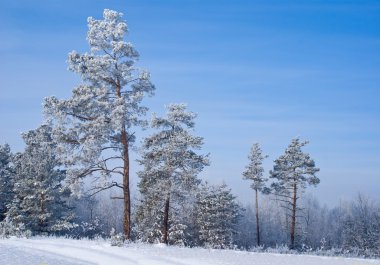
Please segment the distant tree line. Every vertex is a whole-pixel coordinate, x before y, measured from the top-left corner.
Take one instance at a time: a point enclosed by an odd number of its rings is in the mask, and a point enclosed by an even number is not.
[[[330,209],[321,206],[316,199],[304,195],[309,185],[316,186],[320,181],[316,175],[319,170],[310,156],[301,149],[309,142],[294,138],[282,155],[274,160],[273,169],[266,176],[262,163],[267,158],[258,143],[254,144],[248,157],[248,164],[242,174],[244,179],[249,180],[253,193],[253,207],[241,205],[226,184],[212,185],[200,179],[199,175],[210,162],[209,154],[202,154],[203,138],[194,134],[196,114],[187,110],[186,104],[168,104],[166,116],[161,117],[154,115],[149,123],[144,117],[148,109],[141,104],[145,96],[153,94],[155,88],[150,79],[149,73],[134,66],[139,55],[131,43],[125,41],[128,26],[122,19],[122,14],[111,10],[105,10],[103,20],[88,19],[89,30],[87,36],[91,51],[82,55],[74,51],[69,54],[69,69],[81,76],[82,83],[74,89],[71,98],[62,100],[55,97],[47,97],[44,102],[45,123],[36,129],[21,134],[26,146],[23,152],[12,153],[8,144],[0,145],[0,236],[21,235],[66,235],[77,238],[111,237],[120,239],[175,245],[246,249],[275,247],[283,244],[294,250],[333,249],[367,255],[380,255],[380,205],[361,195],[352,202],[342,202],[340,206]],[[137,173],[139,179],[137,196],[131,197],[130,189],[130,163],[129,154],[131,150],[138,150],[140,169]],[[140,146],[135,145],[137,127],[150,128],[155,131],[143,140]]]

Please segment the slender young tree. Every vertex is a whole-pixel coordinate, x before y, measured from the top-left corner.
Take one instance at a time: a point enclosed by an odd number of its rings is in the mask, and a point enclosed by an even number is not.
[[[159,215],[161,216],[159,225],[161,232],[161,242],[168,244],[170,239],[171,224],[175,216],[171,214],[172,209],[180,208],[180,204],[189,196],[191,191],[195,189],[199,182],[197,176],[209,162],[208,156],[197,154],[203,144],[203,138],[191,134],[194,127],[195,114],[186,110],[186,105],[182,104],[172,104],[167,107],[168,111],[166,117],[162,118],[154,116],[152,120],[152,127],[161,130],[144,140],[142,158],[139,162],[144,168],[138,174],[140,178],[139,188],[142,195],[142,201],[139,211],[142,220],[150,219]],[[177,227],[181,227],[177,223]]]
[[[6,145],[0,145],[0,222],[4,220],[6,212],[8,211],[8,206],[12,200],[14,194],[13,190],[14,178],[14,172],[13,167],[11,162],[12,156],[9,145],[5,144]]]
[[[87,39],[91,49],[90,53],[79,54],[75,51],[71,52],[68,59],[69,69],[81,76],[83,83],[73,90],[72,97],[67,100],[59,100],[55,97],[46,98],[44,106],[46,115],[52,126],[54,135],[59,143],[60,158],[68,168],[68,182],[73,190],[80,190],[82,179],[88,176],[93,176],[95,185],[91,190],[92,194],[115,187],[122,189],[124,205],[124,232],[126,240],[130,238],[131,215],[130,188],[130,168],[129,155],[130,145],[135,139],[133,127],[146,125],[146,121],[140,118],[146,113],[147,109],[141,105],[144,95],[153,95],[154,87],[150,81],[149,73],[138,69],[134,65],[140,55],[130,43],[125,41],[125,37],[128,31],[126,22],[122,20],[122,13],[106,9],[103,14],[104,18],[99,20],[88,18],[88,28]],[[113,176],[118,176],[121,181],[117,181]]]
[[[246,169],[243,173],[243,178],[252,181],[251,187],[255,192],[256,226],[256,233],[257,245],[260,246],[260,228],[259,213],[259,209],[258,192],[264,192],[265,184],[268,179],[263,177],[264,169],[262,165],[264,159],[268,157],[267,155],[263,155],[263,153],[259,143],[255,143],[252,147],[249,156],[248,155],[249,160],[249,164]]]
[[[308,143],[308,141],[302,141],[298,138],[295,138],[287,148],[284,154],[274,161],[275,163],[273,170],[270,171],[270,176],[274,181],[271,185],[283,206],[289,214],[291,219],[290,230],[290,246],[293,250],[296,247],[295,242],[296,233],[297,215],[299,209],[297,202],[307,186],[310,185],[316,186],[320,182],[319,178],[315,175],[320,169],[315,167],[315,163],[309,154],[305,153],[300,149]]]

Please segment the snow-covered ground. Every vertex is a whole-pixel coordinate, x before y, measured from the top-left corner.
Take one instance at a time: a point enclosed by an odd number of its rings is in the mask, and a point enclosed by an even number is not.
[[[380,260],[371,260],[353,259],[338,257],[325,257],[301,255],[294,255],[242,252],[244,251],[222,250],[192,249],[188,248],[168,247],[160,245],[129,244],[124,247],[111,247],[109,243],[102,241],[94,241],[51,238],[36,238],[32,239],[0,239],[0,265],[92,265],[96,264],[113,265],[203,265],[295,265],[365,265],[369,264],[374,265],[380,264]]]

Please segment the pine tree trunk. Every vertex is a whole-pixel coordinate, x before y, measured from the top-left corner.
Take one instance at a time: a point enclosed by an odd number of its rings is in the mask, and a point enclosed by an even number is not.
[[[125,125],[125,121],[123,121],[121,132],[121,141],[123,148],[123,189],[124,211],[124,221],[123,225],[124,231],[124,235],[125,239],[130,239],[130,229],[131,225],[130,214],[130,200],[129,177],[129,141]],[[116,94],[118,98],[122,97],[121,92],[121,86],[118,80],[116,88]]]
[[[168,232],[169,228],[169,214],[170,200],[170,196],[168,196],[165,203],[164,216],[163,233],[163,243],[168,244],[169,238]]]
[[[124,223],[123,225],[124,229],[124,233],[125,239],[130,239],[130,229],[131,225],[130,218],[130,199],[129,178],[129,145],[125,128],[122,131],[121,138],[124,149],[123,152],[123,159],[124,163],[123,170],[123,187],[124,209]]]
[[[292,212],[291,229],[290,235],[291,239],[291,243],[290,248],[293,249],[295,248],[295,240],[296,222],[296,211],[297,193],[297,185],[295,180],[294,179],[293,188],[293,195]]]
[[[258,197],[258,191],[259,190],[255,189],[256,197],[255,195],[256,199],[256,225],[257,241],[257,245],[260,246],[260,235],[259,218],[259,214]]]

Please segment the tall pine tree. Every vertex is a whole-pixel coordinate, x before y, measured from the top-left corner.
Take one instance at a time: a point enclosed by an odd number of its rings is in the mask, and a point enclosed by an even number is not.
[[[125,238],[129,239],[131,223],[130,216],[131,212],[130,191],[130,168],[129,155],[130,145],[135,137],[133,130],[133,126],[144,126],[146,122],[140,118],[146,113],[147,108],[142,106],[141,102],[146,94],[151,95],[155,89],[150,80],[149,73],[141,70],[134,65],[140,56],[131,43],[125,41],[125,37],[128,31],[126,22],[122,20],[122,13],[106,9],[103,14],[104,18],[99,20],[88,18],[88,28],[87,39],[91,49],[90,53],[79,54],[75,50],[69,54],[68,62],[70,70],[80,75],[84,83],[73,90],[72,97],[67,100],[59,100],[54,97],[46,98],[45,103],[45,111],[54,129],[55,138],[59,141],[60,158],[68,168],[68,180],[73,190],[78,190],[83,179],[88,176],[93,176],[95,185],[92,189],[93,193],[116,187],[122,189],[124,204],[124,230]],[[114,176],[119,176],[121,181],[115,181]]]
[[[249,157],[249,164],[246,169],[243,173],[244,178],[252,181],[251,187],[255,192],[255,206],[256,214],[255,212],[256,218],[256,233],[257,245],[260,246],[260,231],[259,210],[258,193],[264,191],[265,187],[265,183],[268,179],[263,177],[264,169],[262,165],[264,159],[269,156],[263,155],[260,145],[256,143],[252,146]]]
[[[275,163],[273,170],[270,172],[270,176],[274,181],[271,185],[290,218],[290,246],[293,250],[296,246],[296,234],[297,214],[300,209],[298,206],[298,201],[307,186],[310,185],[316,186],[320,181],[319,179],[315,174],[320,170],[315,167],[315,163],[309,154],[303,152],[302,149],[309,141],[302,141],[298,138],[295,138],[287,148],[284,154],[274,161]]]

